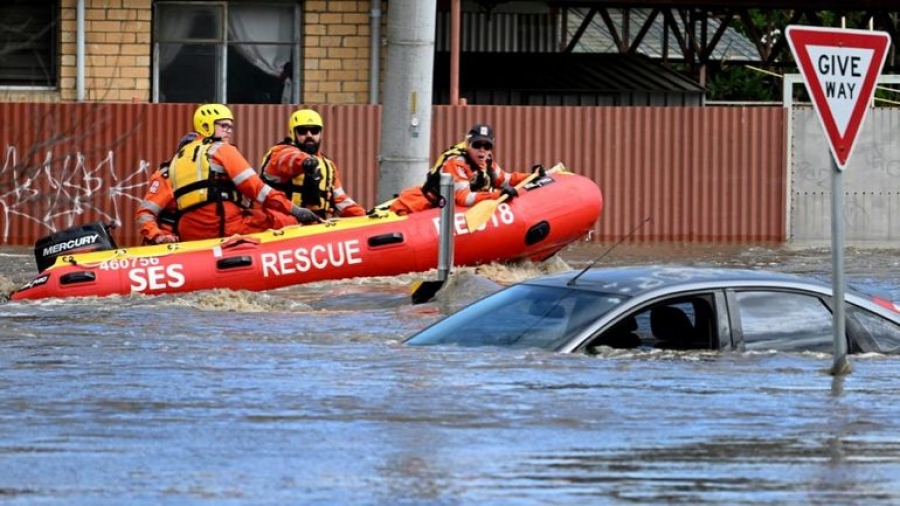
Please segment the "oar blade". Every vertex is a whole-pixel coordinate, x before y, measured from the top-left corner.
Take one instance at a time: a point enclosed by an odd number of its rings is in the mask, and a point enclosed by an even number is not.
[[[443,286],[445,282],[440,280],[436,280],[434,281],[423,281],[419,282],[414,286],[412,294],[412,304],[420,304],[425,303],[433,299],[436,294]]]
[[[467,228],[469,232],[473,232],[483,226],[491,217],[501,202],[506,199],[501,198],[497,200],[488,200],[480,202],[468,210],[464,216]]]
[[[494,200],[487,200],[479,202],[468,210],[464,216],[468,231],[472,232],[483,226],[491,217],[499,205],[509,197],[505,194]],[[514,187],[516,190],[520,190],[533,180],[539,176],[539,172],[534,172]]]

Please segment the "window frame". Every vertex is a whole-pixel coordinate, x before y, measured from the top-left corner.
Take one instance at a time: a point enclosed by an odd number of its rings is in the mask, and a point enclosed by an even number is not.
[[[0,76],[0,90],[9,91],[58,91],[60,86],[61,66],[61,37],[60,33],[61,9],[58,1],[48,0],[45,6],[49,9],[49,15],[47,19],[43,19],[36,25],[41,26],[48,25],[47,32],[47,54],[43,55],[48,63],[48,68],[51,72],[49,81],[53,84],[42,85],[32,84],[6,84]],[[15,4],[11,8],[21,8],[20,4]],[[45,5],[41,4],[40,11]]]
[[[201,6],[213,6],[221,9],[222,21],[221,32],[218,39],[209,41],[216,47],[216,67],[218,74],[216,80],[216,103],[229,103],[228,94],[228,50],[231,45],[248,43],[248,41],[231,41],[228,34],[229,7],[235,5],[291,7],[293,8],[292,33],[293,40],[288,43],[291,47],[291,57],[293,64],[291,80],[291,103],[299,104],[301,96],[301,66],[300,62],[302,37],[301,26],[301,6],[299,1],[271,0],[262,2],[246,1],[230,2],[226,0],[187,1],[183,0],[161,0],[153,3],[153,12],[151,69],[151,103],[160,103],[160,42],[157,30],[157,23],[161,22],[159,12],[161,6],[181,5],[194,7]],[[199,39],[168,39],[161,43],[175,43],[196,44]]]
[[[642,346],[653,346],[655,341],[650,329],[649,314],[653,307],[671,305],[691,305],[689,315],[696,331],[688,349],[714,351],[731,350],[733,346],[731,327],[727,311],[726,295],[720,288],[706,288],[682,292],[670,293],[641,302],[635,305],[623,304],[621,309],[617,309],[615,317],[601,329],[594,329],[574,348],[572,352],[593,354],[593,349],[609,337],[610,332],[614,330],[616,325],[628,318],[635,318],[639,325],[633,332],[641,338]],[[707,345],[700,345],[699,335],[705,335],[708,339]],[[701,318],[697,309],[702,306],[706,312]],[[697,326],[699,321],[709,326],[702,330]]]

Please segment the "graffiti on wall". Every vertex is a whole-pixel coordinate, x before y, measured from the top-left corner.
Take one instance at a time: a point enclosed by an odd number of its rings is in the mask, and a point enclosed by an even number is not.
[[[16,146],[7,146],[0,174],[0,218],[3,224],[2,242],[9,243],[10,223],[23,220],[32,223],[47,234],[90,221],[100,220],[119,224],[126,220],[130,220],[132,216],[123,216],[123,203],[140,200],[151,169],[150,164],[142,158],[130,173],[116,166],[115,151],[109,150],[96,161],[92,161],[82,152],[75,152],[59,155],[50,150],[40,153],[29,152],[24,157]],[[26,163],[22,158],[30,158],[38,163]]]

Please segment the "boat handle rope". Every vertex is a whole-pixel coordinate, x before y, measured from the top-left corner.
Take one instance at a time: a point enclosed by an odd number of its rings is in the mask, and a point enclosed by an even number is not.
[[[125,247],[120,249],[112,250],[114,252],[108,257],[93,263],[79,263],[74,255],[70,255],[61,257],[63,261],[68,263],[73,266],[78,266],[84,268],[94,269],[99,267],[106,263],[116,259],[120,257],[128,255],[128,251]],[[179,249],[178,244],[172,243],[167,244],[167,251],[161,254],[156,253],[145,255],[133,255],[132,258],[149,258],[154,257],[167,256]]]
[[[62,257],[63,261],[75,266],[86,268],[96,268],[105,263],[117,258],[118,257],[126,254],[126,249],[115,249],[109,257],[105,259],[95,263],[79,263],[73,255],[66,256]]]

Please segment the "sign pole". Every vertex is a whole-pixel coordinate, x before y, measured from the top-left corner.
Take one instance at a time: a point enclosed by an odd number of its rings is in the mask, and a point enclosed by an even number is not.
[[[847,358],[844,273],[843,172],[847,165],[856,139],[875,91],[876,83],[883,67],[890,40],[889,34],[882,32],[799,26],[787,26],[786,33],[792,53],[804,79],[804,83],[811,98],[821,125],[828,139],[832,158],[832,198],[831,202],[833,306],[834,358],[831,373],[836,376],[849,373],[852,369]]]
[[[851,372],[852,368],[847,357],[847,345],[845,335],[845,312],[844,257],[844,234],[843,211],[844,204],[843,171],[839,169],[836,160],[832,159],[831,165],[832,171],[832,191],[831,214],[832,242],[832,278],[833,302],[834,306],[833,315],[834,359],[830,374],[835,375],[843,375]]]

